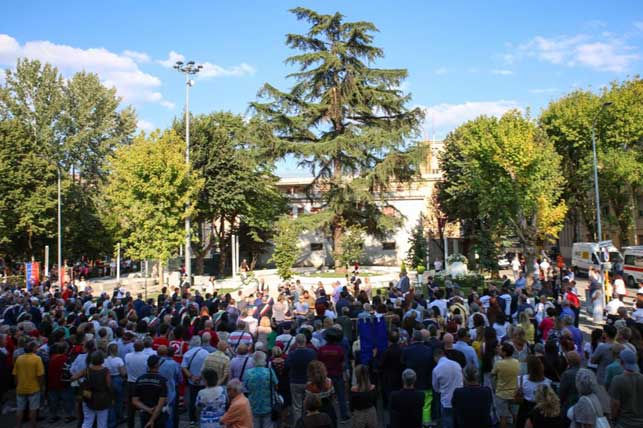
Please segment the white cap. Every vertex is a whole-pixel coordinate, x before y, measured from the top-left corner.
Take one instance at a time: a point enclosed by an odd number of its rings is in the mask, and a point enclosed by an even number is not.
[[[638,289],[637,294],[638,295],[643,295],[643,287],[642,287]]]

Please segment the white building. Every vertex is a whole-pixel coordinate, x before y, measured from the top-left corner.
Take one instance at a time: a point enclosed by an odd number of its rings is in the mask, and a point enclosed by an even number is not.
[[[434,186],[441,178],[438,156],[443,147],[443,141],[426,141],[430,148],[428,157],[421,169],[421,177],[410,185],[404,184],[394,185],[385,198],[386,202],[404,215],[402,227],[385,239],[379,240],[371,236],[367,237],[365,244],[365,254],[363,263],[371,265],[399,265],[406,257],[413,228],[417,225],[421,215],[425,216],[424,227],[428,234],[433,233],[433,238],[437,237],[437,219],[431,203]],[[312,176],[304,178],[282,178],[277,185],[289,199],[293,217],[306,213],[314,213],[320,211],[320,197],[319,190],[312,190],[310,197],[305,193],[305,188],[313,182]],[[319,267],[323,265],[332,265],[332,245],[329,238],[320,233],[307,233],[301,236],[300,247],[302,251],[298,265]],[[448,238],[457,238],[451,243],[457,250],[458,227],[452,229],[447,228]]]

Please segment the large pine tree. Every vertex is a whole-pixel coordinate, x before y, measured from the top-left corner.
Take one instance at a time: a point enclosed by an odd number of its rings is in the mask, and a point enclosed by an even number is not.
[[[378,31],[374,24],[362,21],[346,22],[342,14],[324,15],[305,8],[296,8],[291,10],[299,20],[305,20],[311,25],[307,34],[287,34],[286,45],[301,52],[288,58],[287,63],[297,66],[299,70],[287,76],[297,81],[289,92],[284,92],[266,83],[259,94],[260,100],[252,104],[254,111],[274,126],[276,138],[273,147],[281,156],[293,155],[302,167],[307,167],[315,178],[309,189],[322,189],[322,213],[318,214],[319,220],[318,226],[332,232],[335,253],[339,248],[343,228],[353,225],[364,226],[369,233],[382,237],[400,224],[399,215],[387,208],[386,196],[392,184],[409,182],[417,176],[424,154],[423,146],[409,141],[417,136],[423,116],[421,108],[409,109],[410,95],[404,94],[400,87],[407,74],[406,69],[380,69],[373,66],[374,61],[383,57],[383,50],[372,45],[373,33]]]

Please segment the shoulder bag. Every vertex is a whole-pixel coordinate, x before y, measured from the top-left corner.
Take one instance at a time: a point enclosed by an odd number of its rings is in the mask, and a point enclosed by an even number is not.
[[[269,386],[270,392],[271,414],[271,420],[276,421],[280,420],[284,407],[284,400],[282,396],[276,391],[273,381],[273,371],[270,364],[268,366]]]

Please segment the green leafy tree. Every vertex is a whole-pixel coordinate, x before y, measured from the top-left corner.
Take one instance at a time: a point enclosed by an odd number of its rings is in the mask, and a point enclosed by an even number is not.
[[[110,211],[118,215],[115,225],[126,254],[134,259],[157,259],[160,265],[159,269],[160,283],[163,283],[162,265],[174,254],[184,241],[185,235],[183,224],[186,214],[192,214],[193,204],[186,213],[187,200],[194,201],[198,190],[203,184],[203,180],[184,163],[184,141],[171,130],[163,133],[155,132],[149,136],[139,135],[131,145],[117,149],[109,164],[111,171],[107,188],[108,207]]]
[[[407,263],[415,269],[420,266],[425,266],[428,254],[428,249],[427,240],[424,233],[424,218],[421,214],[416,225],[415,225],[409,238],[409,249],[407,253]]]
[[[288,76],[296,81],[290,91],[284,92],[267,83],[259,93],[260,101],[252,103],[253,111],[273,126],[275,138],[266,142],[274,154],[292,156],[299,161],[299,165],[310,170],[314,178],[309,190],[324,189],[321,195],[323,209],[332,212],[332,216],[318,215],[318,227],[332,233],[334,253],[341,251],[341,243],[345,230],[342,226],[360,225],[369,233],[382,235],[400,225],[399,216],[385,215],[386,193],[391,184],[411,181],[419,171],[419,161],[424,159],[423,146],[408,141],[417,134],[423,115],[419,108],[407,109],[410,96],[402,93],[400,87],[407,74],[407,70],[374,68],[372,64],[384,55],[382,49],[372,45],[375,25],[366,21],[347,22],[341,13],[325,15],[302,7],[291,10],[297,18],[311,24],[306,34],[287,34],[286,46],[301,51],[285,60],[299,69]]]
[[[279,276],[285,280],[292,278],[294,274],[292,268],[299,257],[301,252],[298,246],[300,229],[290,218],[284,215],[276,224],[276,232],[273,239],[274,250],[270,260],[275,263]]]
[[[219,250],[219,272],[223,274],[230,249],[230,234],[241,233],[245,251],[249,249],[252,256],[251,264],[253,268],[258,256],[267,249],[273,224],[286,209],[286,200],[276,187],[277,177],[273,174],[274,160],[258,142],[270,131],[258,118],[246,122],[242,116],[226,112],[218,112],[206,115],[198,115],[191,119],[190,136],[192,167],[204,177],[204,186],[200,189],[196,203],[195,223],[209,227],[198,227],[198,242],[194,243],[198,273],[203,273],[203,259],[213,247]],[[184,135],[184,121],[176,121],[173,126],[179,135]],[[208,230],[208,236],[203,236],[203,230]]]
[[[357,225],[346,226],[342,226],[344,233],[340,242],[338,251],[333,255],[339,262],[341,267],[348,269],[353,263],[358,262],[363,256],[365,251],[364,247],[365,233],[365,228]]]
[[[3,222],[9,226],[5,235],[5,250],[13,255],[30,257],[35,254],[42,254],[42,247],[49,243],[56,234],[57,176],[60,171],[62,181],[64,252],[67,257],[90,256],[111,253],[110,241],[101,223],[96,200],[100,197],[104,176],[105,159],[118,145],[128,143],[135,128],[135,114],[131,108],[122,108],[114,89],[105,88],[95,74],[78,73],[65,80],[53,66],[35,61],[19,60],[14,70],[6,70],[4,84],[0,85],[0,121],[2,125],[2,159],[12,166],[5,177],[11,183],[5,196],[9,210],[3,214]]]
[[[515,236],[522,246],[524,254],[534,255],[536,247],[556,238],[562,227],[567,208],[561,197],[564,179],[560,171],[560,157],[546,137],[533,122],[516,111],[510,111],[499,119],[483,116],[464,124],[448,135],[445,144],[445,156],[440,160],[445,174],[443,182],[439,189],[442,205],[448,214],[455,200],[466,201],[471,206],[463,211],[457,210],[449,215],[457,218],[465,212],[477,213],[485,223],[492,236]],[[447,163],[455,161],[455,166]]]

